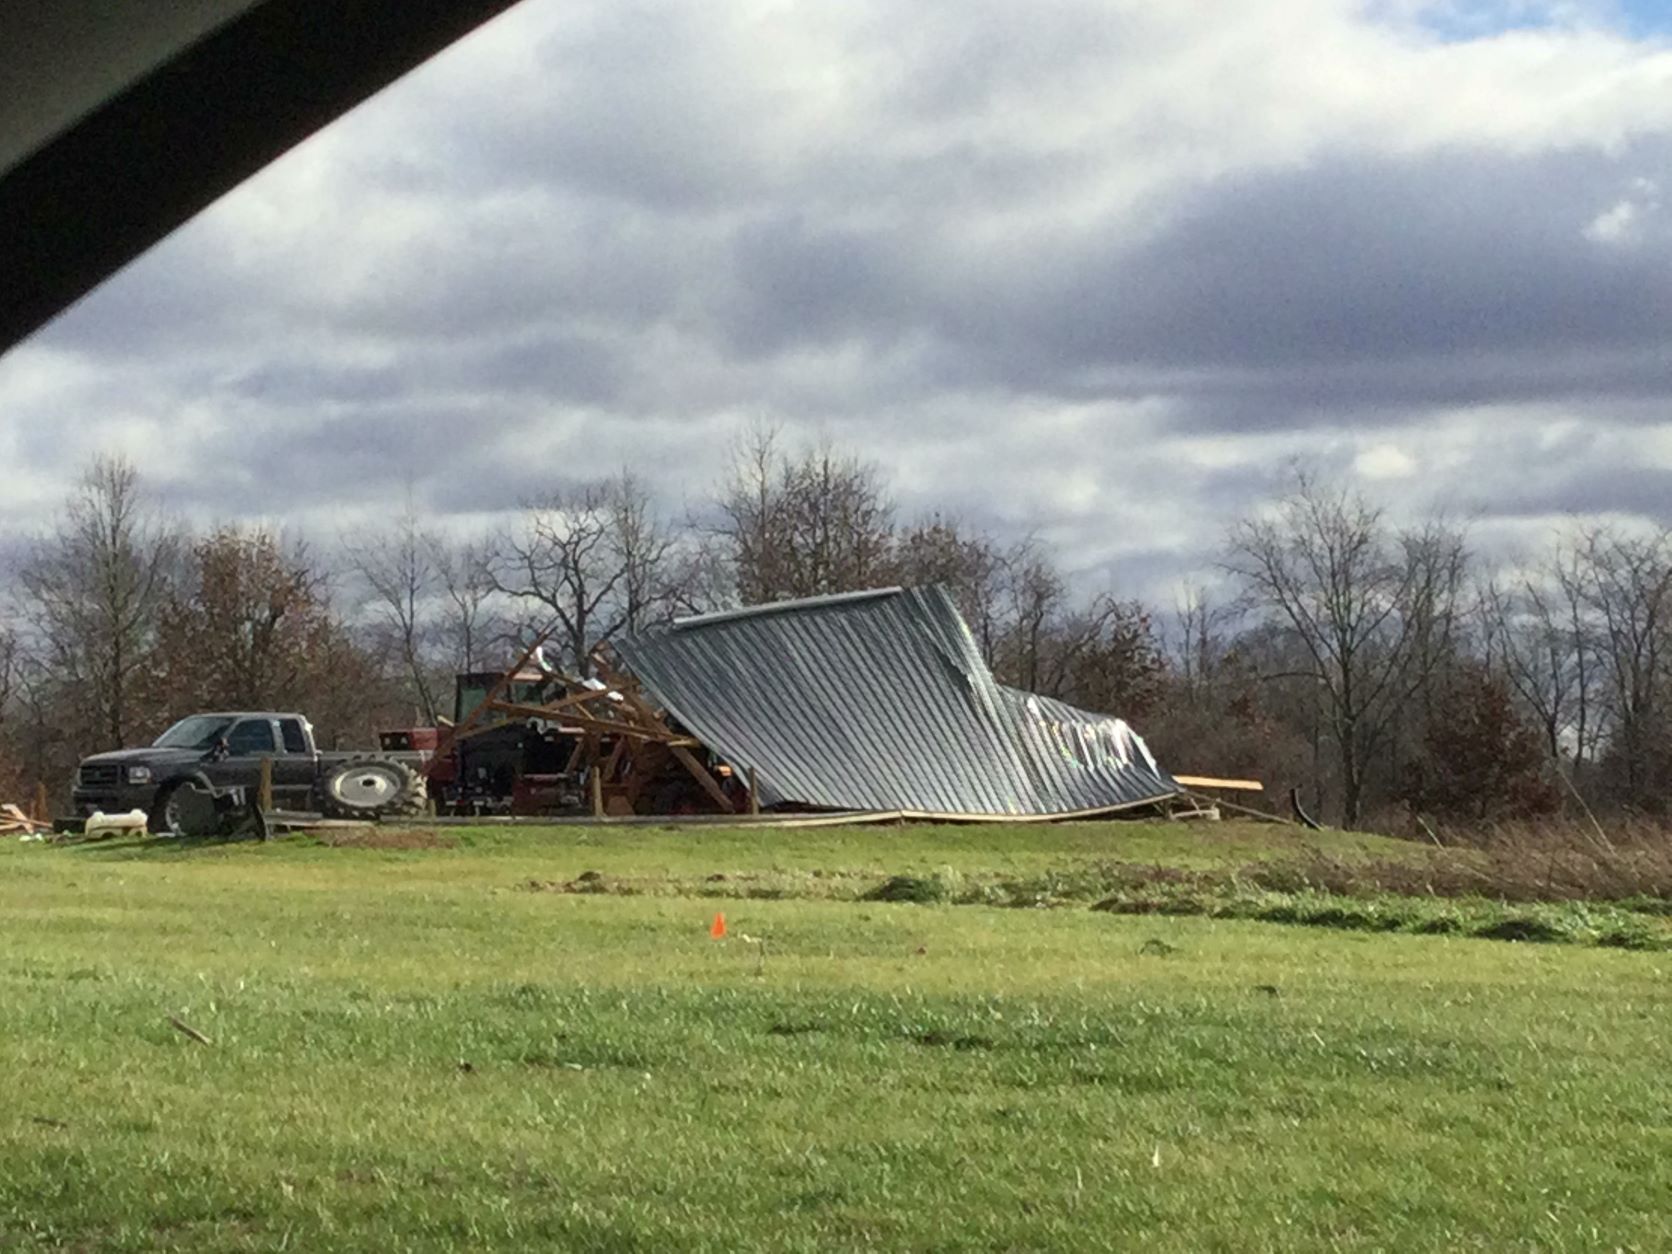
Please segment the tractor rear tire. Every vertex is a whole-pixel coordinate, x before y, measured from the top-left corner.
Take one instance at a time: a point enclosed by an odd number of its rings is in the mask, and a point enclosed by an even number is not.
[[[368,819],[415,816],[425,812],[428,798],[426,780],[407,763],[365,754],[327,767],[320,780],[319,795],[321,809],[329,818]]]

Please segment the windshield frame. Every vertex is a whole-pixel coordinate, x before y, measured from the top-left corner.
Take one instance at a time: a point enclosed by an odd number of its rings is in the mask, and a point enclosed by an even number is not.
[[[153,747],[206,750],[214,747],[218,740],[229,731],[236,720],[232,715],[197,714],[181,719],[166,730],[153,741]]]

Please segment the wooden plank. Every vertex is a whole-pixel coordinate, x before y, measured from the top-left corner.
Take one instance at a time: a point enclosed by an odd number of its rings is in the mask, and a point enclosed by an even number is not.
[[[261,757],[259,765],[259,774],[257,804],[260,810],[265,813],[274,809],[273,798],[273,759],[269,757]]]
[[[756,767],[752,766],[748,768],[747,783],[749,794],[749,813],[753,816],[759,816],[760,810],[758,787],[758,773]]]
[[[1173,778],[1177,783],[1188,788],[1216,789],[1238,791],[1264,792],[1263,783],[1257,780],[1205,777],[1175,774]]]
[[[735,813],[735,808],[730,799],[718,783],[687,748],[682,745],[675,744],[670,747],[673,754],[699,782],[725,813]]]

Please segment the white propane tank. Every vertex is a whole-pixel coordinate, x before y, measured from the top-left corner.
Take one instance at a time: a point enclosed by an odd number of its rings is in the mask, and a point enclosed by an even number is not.
[[[112,836],[130,833],[144,833],[147,826],[147,815],[143,810],[135,809],[125,813],[106,814],[101,811],[94,811],[85,822],[84,833],[87,837]]]

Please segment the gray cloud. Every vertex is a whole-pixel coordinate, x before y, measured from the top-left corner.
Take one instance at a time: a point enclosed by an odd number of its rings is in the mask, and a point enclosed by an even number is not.
[[[1652,43],[1549,29],[1543,77],[1530,83],[1490,30],[1425,42],[1422,7],[1308,0],[1284,24],[1259,5],[1211,16],[1173,5],[938,3],[808,5],[787,13],[750,4],[528,2],[236,192],[0,364],[0,450],[27,474],[35,495],[0,506],[0,532],[23,525],[94,446],[126,449],[178,507],[203,516],[344,517],[414,495],[437,514],[476,515],[635,463],[676,513],[719,479],[729,433],[755,417],[857,446],[892,469],[907,513],[940,506],[1009,534],[1045,534],[1076,569],[1148,587],[1214,547],[1227,519],[1270,493],[1296,455],[1359,476],[1392,498],[1461,499],[1484,517],[1616,508],[1657,516],[1672,451],[1658,452],[1672,394],[1672,231],[1661,203],[1672,174],[1672,113],[1661,108],[1668,62]],[[1562,422],[1599,435],[1551,450]]]

